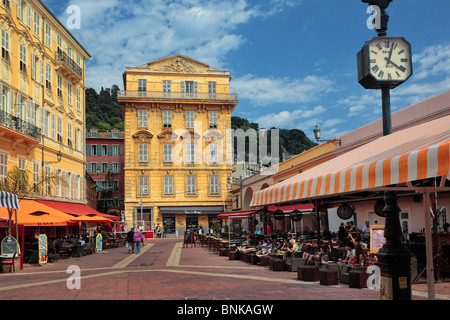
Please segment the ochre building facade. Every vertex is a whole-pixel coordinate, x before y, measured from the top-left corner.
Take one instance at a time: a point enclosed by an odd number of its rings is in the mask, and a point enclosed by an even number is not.
[[[236,94],[230,94],[230,83],[231,77],[228,71],[221,71],[185,56],[174,55],[134,68],[126,68],[124,75],[124,91],[119,92],[118,101],[123,107],[125,122],[125,159],[124,163],[125,185],[125,217],[130,226],[135,226],[147,230],[159,225],[164,227],[167,233],[181,233],[187,229],[209,228],[218,214],[231,209],[231,199],[228,192],[231,181],[232,168],[231,145],[231,113],[239,101]]]
[[[47,199],[74,202],[85,202],[84,180],[85,176],[85,101],[84,97],[85,87],[85,62],[91,56],[40,0],[1,0],[0,8],[1,57],[0,62],[0,179],[5,178],[8,172],[16,166],[30,173],[30,183],[40,181],[51,173],[63,178],[67,183],[49,184],[31,196]],[[62,157],[59,163],[56,155],[60,152]]]

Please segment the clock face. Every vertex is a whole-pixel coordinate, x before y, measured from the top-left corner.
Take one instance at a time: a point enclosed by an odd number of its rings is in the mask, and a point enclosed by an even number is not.
[[[407,80],[411,76],[412,72],[411,51],[409,43],[401,38],[375,38],[370,42],[368,50],[369,68],[371,74],[377,81],[396,82],[402,82]]]

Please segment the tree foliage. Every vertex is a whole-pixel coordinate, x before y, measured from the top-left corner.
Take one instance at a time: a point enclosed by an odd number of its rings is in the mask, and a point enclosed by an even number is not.
[[[124,123],[122,109],[121,105],[117,101],[117,93],[119,89],[118,85],[114,85],[110,88],[103,89],[103,86],[98,94],[95,89],[89,87],[86,91],[86,126],[87,130],[94,128],[98,129],[101,132],[106,132],[112,129],[124,130]]]

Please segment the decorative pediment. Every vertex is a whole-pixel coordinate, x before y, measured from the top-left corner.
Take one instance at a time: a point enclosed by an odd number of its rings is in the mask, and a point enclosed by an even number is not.
[[[219,130],[215,129],[210,129],[206,131],[203,137],[204,140],[208,141],[212,141],[219,140],[223,139],[224,136]]]
[[[201,138],[201,135],[197,132],[193,130],[186,130],[180,135],[183,140],[187,139],[191,139],[194,138],[196,140]]]
[[[134,134],[133,134],[132,138],[135,139],[135,143],[140,143],[138,144],[146,143],[150,143],[153,136],[150,132],[146,131],[139,131]]]
[[[209,70],[216,70],[208,65],[195,60],[186,56],[178,55],[173,55],[147,64],[140,67],[143,68],[150,69],[150,71],[166,72],[185,73],[205,73]]]
[[[177,140],[178,139],[178,135],[174,132],[170,130],[165,130],[160,133],[159,133],[157,137],[160,139],[165,141],[166,142],[173,142]]]
[[[74,112],[73,114],[72,110],[69,110],[67,113],[67,115],[69,118],[74,119],[75,117]]]

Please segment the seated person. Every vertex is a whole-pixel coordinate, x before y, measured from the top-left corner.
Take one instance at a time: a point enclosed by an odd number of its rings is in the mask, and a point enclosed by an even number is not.
[[[341,261],[345,263],[351,262],[349,261],[356,255],[355,251],[354,244],[353,242],[347,242],[346,247],[346,251],[345,258]]]
[[[324,247],[320,247],[319,251],[317,251],[313,254],[310,254],[306,252],[303,253],[303,258],[306,258],[307,260],[306,264],[307,264],[311,261],[320,261],[321,257],[326,253],[326,251]]]
[[[299,246],[296,242],[295,239],[291,239],[289,242],[290,246],[290,248],[288,248],[288,250],[292,255],[297,252],[301,252],[301,248]]]

